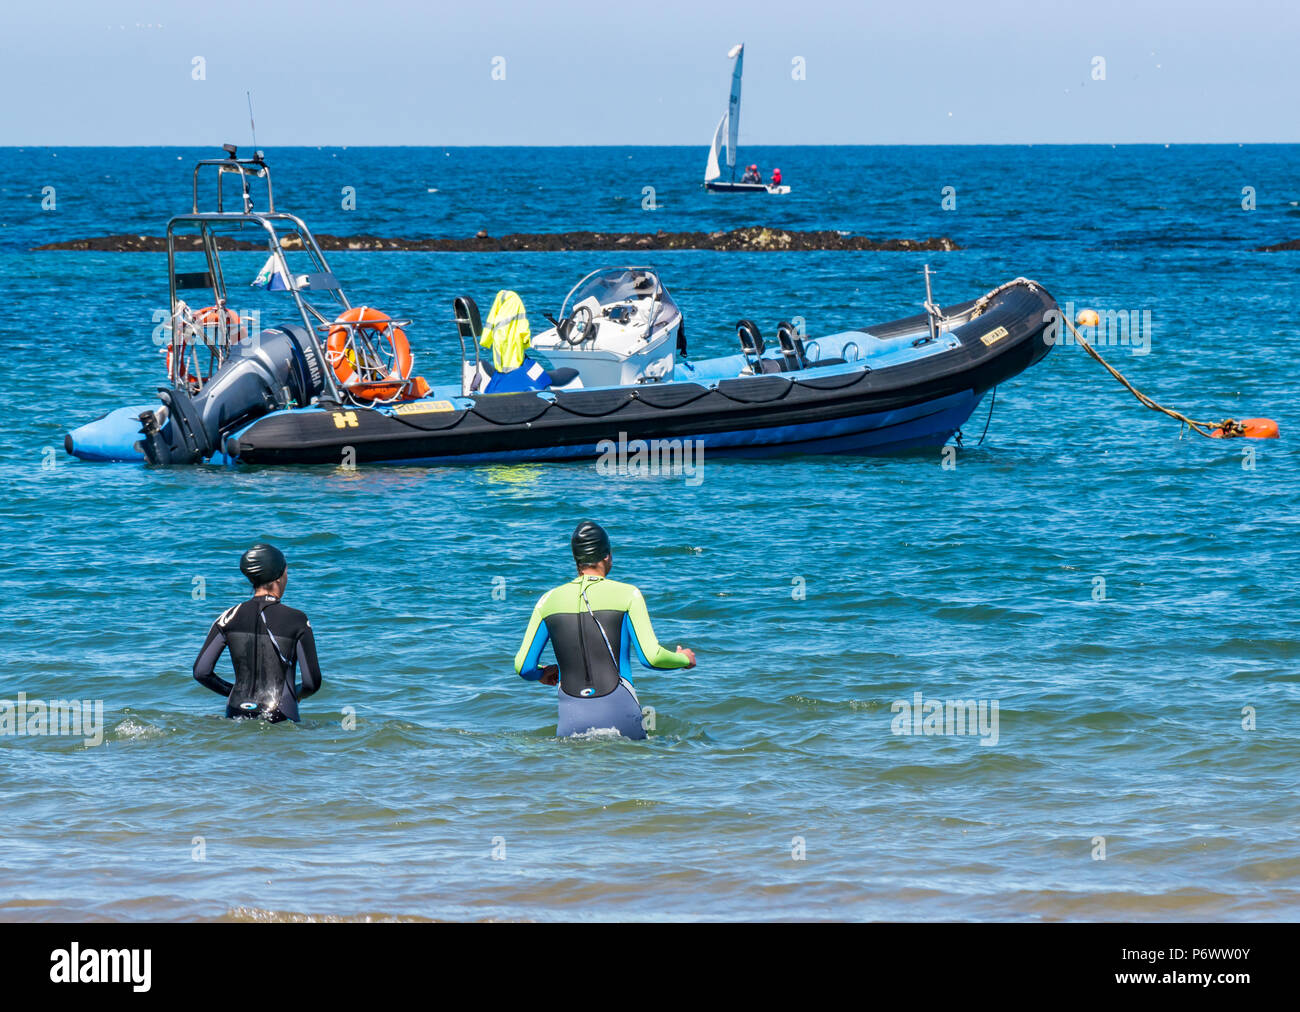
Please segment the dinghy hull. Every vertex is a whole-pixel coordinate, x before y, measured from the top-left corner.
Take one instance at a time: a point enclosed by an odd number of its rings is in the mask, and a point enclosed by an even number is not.
[[[733,193],[767,193],[777,195],[789,194],[790,189],[788,184],[774,185],[759,183],[730,182],[720,181],[706,181],[704,185],[706,189],[712,192]]]
[[[982,313],[941,336],[953,346],[912,362],[876,369],[852,364],[696,382],[683,379],[691,370],[679,367],[675,382],[630,387],[491,395],[455,401],[417,402],[388,409],[325,405],[271,413],[230,434],[224,444],[224,460],[255,464],[338,464],[348,458],[356,463],[429,464],[570,460],[599,457],[618,442],[691,440],[712,456],[760,456],[807,453],[883,454],[941,446],[968,420],[988,390],[1023,371],[1047,354],[1054,300],[1039,286],[1019,282],[995,298]],[[926,317],[916,317],[849,333],[884,341],[924,329]]]

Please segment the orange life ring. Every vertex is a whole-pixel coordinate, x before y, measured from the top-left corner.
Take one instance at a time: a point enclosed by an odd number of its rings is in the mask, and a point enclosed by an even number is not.
[[[356,398],[369,400],[393,398],[399,394],[408,381],[413,365],[413,360],[409,343],[403,330],[393,325],[390,317],[384,312],[365,306],[349,309],[336,318],[336,323],[364,324],[362,328],[339,326],[330,329],[327,339],[327,359],[340,383]],[[387,339],[394,353],[394,367],[387,375],[375,375],[375,368],[358,363],[352,332],[360,329],[370,330]]]
[[[191,373],[188,351],[191,342],[186,334],[179,343],[180,354],[179,369],[176,375],[172,377],[174,344],[169,344],[166,349],[166,364],[168,376],[191,385],[203,385],[225,360],[224,349],[244,339],[246,335],[239,314],[231,309],[213,305],[196,310],[193,315],[193,323],[215,339],[198,342],[209,348],[210,357],[206,373],[196,362],[195,371]]]

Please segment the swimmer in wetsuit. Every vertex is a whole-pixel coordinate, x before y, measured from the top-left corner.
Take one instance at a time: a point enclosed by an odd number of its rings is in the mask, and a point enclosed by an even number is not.
[[[274,723],[286,720],[299,721],[298,701],[318,691],[322,682],[311,626],[305,614],[280,603],[287,581],[287,565],[284,556],[271,545],[256,544],[243,555],[239,568],[254,586],[253,598],[227,610],[215,621],[194,665],[193,676],[199,683],[227,697],[226,717],[259,718]],[[229,683],[215,674],[217,660],[228,647],[235,673],[235,683]],[[296,687],[295,673],[301,668],[301,688]]]
[[[515,671],[525,679],[558,686],[559,707],[557,737],[568,737],[592,730],[615,729],[628,738],[645,739],[640,702],[629,677],[632,653],[647,667],[662,669],[694,668],[696,657],[690,649],[667,650],[657,642],[641,592],[634,586],[605,579],[613,565],[610,543],[605,531],[591,521],[583,521],[570,539],[579,577],[548,592],[537,602],[515,662]],[[557,664],[541,666],[541,655],[548,642],[553,646]]]

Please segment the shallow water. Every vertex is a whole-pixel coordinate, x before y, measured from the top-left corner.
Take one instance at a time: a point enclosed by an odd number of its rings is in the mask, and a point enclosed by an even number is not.
[[[826,184],[790,204],[739,212],[674,181],[658,228],[713,228],[754,221],[895,235],[951,234],[968,249],[935,259],[939,301],[956,302],[1021,273],[1040,279],[1062,303],[1153,311],[1151,353],[1107,352],[1140,388],[1199,417],[1272,415],[1285,438],[1256,445],[1252,470],[1239,443],[1207,442],[1142,409],[1077,348],[1065,347],[999,390],[984,444],[985,402],[948,471],[939,454],[705,462],[704,480],[598,476],[591,464],[462,468],[160,470],[79,463],[61,455],[63,431],[111,407],[145,398],[162,373],[147,332],[166,291],[163,256],[26,253],[34,241],[139,229],[156,234],[189,193],[172,154],[117,152],[138,197],[117,203],[89,180],[89,153],[64,150],[58,217],[38,212],[42,151],[4,152],[0,282],[9,296],[0,451],[6,564],[0,572],[1,698],[103,700],[106,735],[98,747],[70,737],[0,737],[0,916],[11,918],[483,918],[1294,919],[1300,912],[1300,850],[1295,841],[1300,721],[1295,364],[1298,254],[1258,254],[1250,246],[1297,237],[1297,148],[916,149],[973,199],[952,216],[894,196],[922,171],[909,150],[845,149],[833,161],[780,152],[788,182],[824,170]],[[510,665],[534,599],[567,575],[567,533],[588,514],[610,528],[619,576],[643,587],[660,638],[697,649],[699,668],[636,678],[657,725],[649,741],[556,740],[554,695],[516,678]],[[318,152],[271,152],[281,202],[321,231],[432,234],[642,226],[629,176],[585,196],[562,189],[525,202],[510,151],[346,155],[381,179],[394,209],[421,180],[448,206],[404,222],[379,209],[354,224],[303,181]],[[905,254],[681,254],[651,257],[684,310],[696,354],[730,352],[737,315],[769,322],[802,311],[812,332],[915,312],[924,257]],[[259,537],[279,543],[292,562],[288,601],[312,615],[327,683],[295,727],[232,723],[187,672],[211,620],[242,594],[238,553]],[[602,258],[586,254],[340,254],[330,259],[354,297],[408,316],[422,373],[455,375],[450,298],[514,286],[537,314]],[[997,701],[998,737],[894,735],[892,705],[923,698]],[[578,157],[609,169],[621,154],[673,167],[673,149],[551,151],[550,179]],[[462,157],[507,188],[490,194],[423,170]],[[1260,211],[1240,211],[1239,186],[1259,178]]]

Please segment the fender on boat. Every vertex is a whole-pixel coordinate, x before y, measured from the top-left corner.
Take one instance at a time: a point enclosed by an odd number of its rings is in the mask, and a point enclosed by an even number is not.
[[[137,444],[143,435],[139,416],[144,412],[156,410],[160,405],[156,402],[118,408],[67,433],[64,440],[65,452],[82,460],[116,462],[141,462],[146,458]]]

